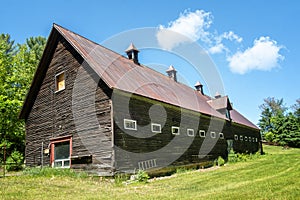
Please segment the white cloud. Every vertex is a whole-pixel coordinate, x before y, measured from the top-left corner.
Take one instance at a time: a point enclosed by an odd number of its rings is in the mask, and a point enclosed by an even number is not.
[[[211,13],[200,10],[196,10],[195,12],[191,12],[186,10],[184,13],[180,14],[179,18],[174,21],[170,22],[167,27],[160,25],[159,30],[157,34],[157,39],[160,46],[165,49],[170,50],[181,43],[187,42],[191,42],[199,40],[199,39],[205,43],[211,43],[209,36],[211,34],[207,30],[210,26],[212,22],[212,17]]]
[[[214,54],[226,52],[230,52],[230,51],[224,44],[224,40],[227,40],[233,42],[241,43],[243,39],[232,31],[228,31],[230,32],[225,32],[222,34],[218,36],[219,35],[216,35],[213,37],[214,41],[214,45],[211,46],[208,50],[208,51],[210,54]]]
[[[250,48],[247,49],[243,52],[239,51],[232,56],[226,59],[228,60],[231,71],[235,73],[244,74],[252,70],[257,70],[268,71],[274,68],[279,66],[279,61],[285,59],[279,52],[282,46],[277,45],[276,41],[272,40],[268,37],[261,37],[254,41],[254,45]]]
[[[217,44],[209,48],[208,52],[212,54],[222,53],[223,51],[227,51],[227,48],[223,45],[225,44],[220,43],[218,44]]]
[[[206,50],[210,54],[218,54],[225,53],[231,71],[234,73],[244,74],[252,70],[260,70],[267,71],[279,66],[279,62],[285,58],[278,52],[284,47],[277,45],[276,41],[272,40],[268,37],[260,37],[259,39],[255,40],[253,46],[243,51],[237,50],[242,46],[243,38],[232,31],[223,32],[218,34],[217,30],[210,30],[213,22],[213,17],[211,13],[201,10],[197,10],[193,12],[187,10],[180,14],[180,15],[176,20],[169,22],[167,26],[159,25],[156,37],[159,44],[163,49],[170,50],[183,43],[190,42],[199,42]]]
[[[230,32],[225,32],[221,35],[221,39],[226,39],[231,41],[235,41],[239,43],[242,42],[243,39],[232,31],[228,31]]]

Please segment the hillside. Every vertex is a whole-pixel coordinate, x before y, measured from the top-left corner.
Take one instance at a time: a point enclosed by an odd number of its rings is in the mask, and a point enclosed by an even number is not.
[[[227,165],[216,169],[188,171],[174,174],[173,176],[167,178],[152,180],[148,183],[140,183],[125,185],[118,185],[107,179],[85,177],[67,176],[69,175],[62,176],[53,174],[44,176],[25,175],[19,176],[0,178],[0,199],[297,199],[300,195],[300,166],[300,149],[282,149],[282,147],[268,146],[264,146],[265,153],[267,154],[251,160]]]

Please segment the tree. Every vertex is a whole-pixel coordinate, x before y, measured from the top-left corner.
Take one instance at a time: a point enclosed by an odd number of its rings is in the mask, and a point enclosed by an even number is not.
[[[296,100],[296,104],[293,105],[292,108],[294,110],[294,114],[298,119],[300,124],[300,98]]]
[[[25,135],[24,122],[18,119],[18,116],[27,92],[30,86],[34,73],[42,54],[42,50],[44,47],[46,39],[41,37],[28,39],[26,44],[20,44],[14,45],[14,41],[11,41],[9,34],[1,34],[0,37],[0,137],[0,147],[6,146],[8,154],[8,160],[18,162],[22,162],[23,158],[25,145]],[[1,150],[0,155],[0,159],[3,158]]]
[[[299,113],[300,101],[297,99],[297,104],[293,105],[294,112],[290,112],[286,114],[287,108],[283,103],[283,99],[278,100],[274,98],[270,98],[264,99],[264,103],[260,107],[262,111],[261,118],[259,121],[259,126],[261,127],[264,138],[269,142],[272,142],[283,146],[287,145],[293,147],[300,147],[300,132]]]
[[[259,121],[259,126],[264,134],[266,132],[272,131],[273,127],[273,125],[271,121],[271,118],[274,117],[284,115],[284,113],[287,109],[287,107],[285,107],[283,103],[283,99],[276,99],[273,97],[269,97],[265,99],[264,98],[264,103],[259,107],[262,111],[261,115],[261,119]]]

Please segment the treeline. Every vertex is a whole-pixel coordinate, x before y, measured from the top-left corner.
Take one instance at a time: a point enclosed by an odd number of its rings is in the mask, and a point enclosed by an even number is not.
[[[35,71],[40,59],[41,59],[42,53],[46,43],[46,38],[42,37],[29,37],[24,44],[16,44],[11,38],[9,34],[0,34],[0,165],[3,159],[4,148],[6,151],[6,161],[9,163],[22,163],[24,159],[25,139],[24,121],[17,119],[24,100],[31,83]]]
[[[300,99],[296,100],[295,104],[287,108],[283,102],[283,99],[277,99],[269,97],[269,98],[264,99],[264,103],[260,107],[261,111],[261,117],[259,121],[259,126],[261,129],[263,139],[270,143],[285,146],[296,147],[300,147]]]

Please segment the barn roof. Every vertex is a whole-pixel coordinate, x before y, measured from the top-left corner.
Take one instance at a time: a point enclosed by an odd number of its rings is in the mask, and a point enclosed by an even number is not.
[[[228,96],[225,96],[221,97],[209,100],[210,101],[207,101],[211,107],[212,106],[215,109],[217,110],[226,109],[232,110],[232,107],[230,102]]]
[[[99,77],[112,89],[118,89],[127,92],[139,95],[177,106],[194,111],[224,119],[226,120],[225,116],[224,116],[215,109],[206,101],[211,99],[186,85],[172,80],[168,77],[154,70],[143,65],[136,64],[127,58],[90,40],[87,39],[58,25],[54,24],[51,32],[40,64],[39,65],[29,92],[24,103],[23,108],[20,114],[20,118],[27,118],[33,104],[31,101],[35,99],[41,83],[39,84],[34,84],[42,81],[43,76],[38,74],[39,73],[45,74],[47,69],[43,68],[45,65],[41,64],[43,60],[48,59],[45,52],[49,51],[53,51],[56,42],[51,40],[57,40],[58,36],[59,35],[66,39],[70,44],[83,58]],[[258,129],[256,126],[236,111],[234,111],[234,115],[232,115],[232,121],[253,128]]]

